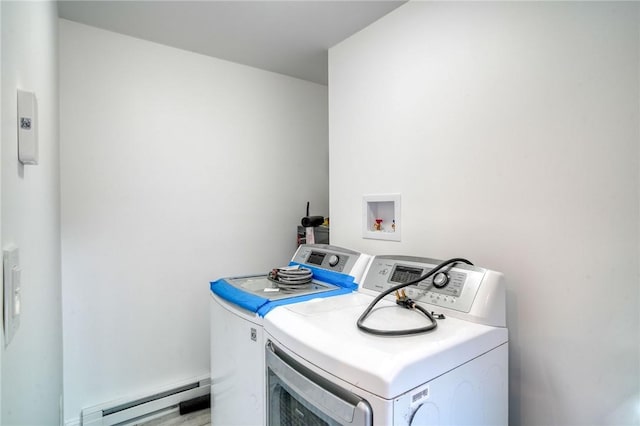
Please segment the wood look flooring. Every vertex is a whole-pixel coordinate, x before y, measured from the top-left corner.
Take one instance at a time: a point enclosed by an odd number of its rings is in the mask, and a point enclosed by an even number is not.
[[[181,416],[177,408],[170,412],[159,417],[136,424],[139,426],[211,426],[211,414],[210,409],[205,409],[186,414]]]

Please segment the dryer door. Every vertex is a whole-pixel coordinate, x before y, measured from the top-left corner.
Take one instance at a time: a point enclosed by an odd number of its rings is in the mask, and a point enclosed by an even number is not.
[[[268,341],[266,350],[267,384],[267,425],[278,426],[342,426],[347,425],[372,426],[372,411],[370,406],[366,401],[350,392],[339,387],[313,372],[293,359],[272,343]]]

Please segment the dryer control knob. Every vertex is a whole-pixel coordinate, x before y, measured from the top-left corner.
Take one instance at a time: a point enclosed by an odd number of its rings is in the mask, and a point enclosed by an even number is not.
[[[336,266],[339,262],[340,259],[339,256],[335,255],[331,255],[329,259],[329,265],[332,267]]]
[[[439,272],[434,276],[433,281],[433,285],[437,288],[442,288],[446,286],[448,284],[449,280],[449,275],[444,272]]]

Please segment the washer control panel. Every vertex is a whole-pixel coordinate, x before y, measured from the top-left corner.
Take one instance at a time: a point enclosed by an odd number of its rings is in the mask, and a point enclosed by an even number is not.
[[[334,246],[318,244],[312,245],[301,245],[293,257],[292,261],[297,263],[304,264],[328,270],[349,274],[355,265],[360,253]]]
[[[481,282],[484,276],[485,270],[474,266],[458,263],[444,268],[431,277],[404,288],[407,296],[416,301],[427,303],[463,312],[470,311]],[[425,258],[402,256],[375,256],[372,261],[362,283],[362,288],[379,293],[399,284],[407,283],[424,275],[438,265],[441,261]]]

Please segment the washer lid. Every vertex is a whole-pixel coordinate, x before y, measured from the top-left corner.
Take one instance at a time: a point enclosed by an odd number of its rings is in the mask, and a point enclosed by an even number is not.
[[[284,298],[289,298],[297,296],[318,293],[333,290],[338,288],[337,286],[327,283],[314,280],[307,284],[286,289],[280,288],[272,281],[268,279],[266,275],[258,275],[256,276],[250,276],[230,278],[226,278],[225,281],[232,286],[244,292],[250,293],[268,300],[278,300]]]
[[[282,291],[276,287],[264,276],[251,276],[222,279],[212,282],[210,286],[212,293],[225,301],[257,314],[262,317],[271,310],[278,306],[291,303],[295,303],[319,297],[329,297],[349,293],[353,290],[314,280],[305,288],[299,288],[292,291]],[[276,290],[275,292],[266,292],[271,289]]]
[[[357,328],[356,321],[371,300],[371,296],[361,293],[354,293],[331,298],[317,299],[297,304],[278,307],[265,316],[264,329],[278,342],[299,356],[323,370],[362,389],[386,399],[391,399],[507,342],[507,328],[487,326],[449,317],[438,321],[438,327],[432,332],[410,336],[386,337],[368,334]],[[371,327],[389,329],[404,329],[422,326],[428,323],[428,319],[418,312],[400,308],[394,303],[382,300],[367,319],[365,323]]]

